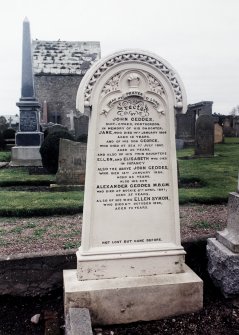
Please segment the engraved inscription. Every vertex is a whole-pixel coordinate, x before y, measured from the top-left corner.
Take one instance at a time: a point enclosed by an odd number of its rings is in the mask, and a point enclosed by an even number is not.
[[[99,140],[96,159],[97,163],[96,180],[95,190],[96,194],[96,205],[99,209],[117,213],[122,212],[134,213],[137,212],[150,215],[151,210],[156,207],[165,211],[165,209],[169,210],[171,196],[170,193],[171,186],[170,179],[167,142],[168,134],[165,117],[157,112],[154,106],[141,98],[128,97],[123,100],[116,101],[109,113],[101,115],[100,123],[98,129]],[[110,240],[102,240],[102,245],[113,245],[147,243],[157,243],[163,240],[162,236],[149,235],[143,238]]]
[[[35,111],[21,111],[20,118],[20,131],[26,132],[31,131],[37,131],[37,116]]]

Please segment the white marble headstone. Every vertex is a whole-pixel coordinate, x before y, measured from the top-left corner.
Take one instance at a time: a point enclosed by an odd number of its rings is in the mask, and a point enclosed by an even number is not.
[[[84,260],[100,257],[105,259],[112,258],[150,257],[154,255],[184,255],[180,240],[176,157],[175,140],[175,128],[174,121],[176,109],[186,110],[186,99],[183,86],[178,75],[167,62],[156,56],[143,51],[124,51],[113,55],[93,66],[80,85],[77,98],[77,108],[82,112],[87,112],[90,118],[89,123],[84,207],[82,241],[77,257],[81,265]],[[81,270],[79,277],[84,279],[84,271],[79,263]],[[180,268],[176,268],[171,271],[179,272]],[[109,277],[113,274],[105,274],[101,276]]]
[[[77,97],[77,107],[79,111],[89,115],[89,123],[82,239],[81,246],[77,252],[77,270],[64,270],[64,294],[65,316],[69,313],[71,307],[89,308],[93,324],[115,324],[154,320],[184,313],[194,312],[202,308],[203,300],[202,281],[185,265],[184,258],[185,253],[180,243],[177,175],[174,120],[176,111],[181,112],[186,111],[186,101],[183,86],[177,74],[168,63],[157,56],[144,51],[129,50],[116,53],[97,62],[87,73],[80,84]]]

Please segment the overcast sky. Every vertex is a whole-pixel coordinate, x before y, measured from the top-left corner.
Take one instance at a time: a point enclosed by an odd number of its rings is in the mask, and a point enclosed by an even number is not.
[[[213,112],[224,114],[228,114],[234,106],[239,105],[239,0],[76,0],[7,0],[1,2],[0,17],[0,81],[1,85],[0,94],[0,115],[19,113],[15,103],[19,100],[21,85],[21,59],[22,23],[26,15],[30,22],[32,39],[47,40],[90,41],[100,41],[102,57],[120,49],[131,48],[143,49],[154,52],[169,62],[179,74],[184,84],[186,90],[188,103],[194,103],[204,100],[214,101]]]

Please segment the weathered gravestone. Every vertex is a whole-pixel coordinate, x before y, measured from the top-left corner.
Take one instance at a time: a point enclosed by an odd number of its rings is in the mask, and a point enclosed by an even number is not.
[[[205,157],[209,157],[214,155],[214,124],[213,117],[208,115],[200,115],[197,120],[196,123],[195,145],[195,155],[198,156]]]
[[[20,117],[19,130],[16,135],[16,146],[12,148],[12,155],[11,166],[42,166],[40,151],[39,150],[43,140],[43,134],[40,130],[39,121],[40,105],[35,96],[35,92],[33,79],[32,66],[31,40],[30,33],[30,23],[26,18],[23,23],[23,38],[22,61],[22,79],[21,96],[20,100],[17,104],[20,110]]]
[[[216,238],[212,238],[208,239],[207,247],[208,261],[208,270],[210,275],[216,286],[220,288],[222,292],[225,297],[231,297],[229,296],[239,295],[239,222],[239,178],[238,180],[238,187],[237,192],[233,192],[229,194],[228,205],[228,210],[227,227],[222,231],[217,233]]]
[[[222,143],[223,141],[223,130],[222,126],[218,123],[214,123],[214,144]]]
[[[56,124],[49,122],[51,123],[46,124],[46,127],[44,132],[45,136],[50,134],[55,133],[62,131],[68,131],[67,127],[64,126],[60,124]]]
[[[233,128],[235,132],[235,136],[238,137],[239,137],[239,116],[234,116],[233,121]]]
[[[194,143],[195,133],[195,123],[196,119],[195,114],[189,114],[185,113],[187,114],[176,114],[176,138],[178,139],[182,139],[188,142],[193,144]]]
[[[59,150],[58,169],[56,176],[56,184],[52,184],[51,187],[57,191],[61,188],[65,190],[80,189],[84,189],[85,177],[86,151],[86,143],[75,142],[67,139],[61,139],[60,140]]]
[[[167,62],[156,56],[143,51],[123,51],[101,60],[90,70],[82,81],[78,90],[77,103],[78,111],[90,110],[87,155],[82,240],[81,246],[77,253],[77,270],[64,270],[65,304],[66,316],[70,307],[81,307],[89,308],[93,323],[110,324],[125,323],[141,320],[159,319],[171,315],[196,311],[202,307],[202,282],[184,263],[184,251],[180,242],[177,173],[174,124],[175,108],[186,108],[186,100],[183,86],[179,77]]]
[[[233,116],[229,116],[224,119],[223,126],[223,132],[224,136],[229,137],[237,136],[236,135],[235,129],[233,129]]]
[[[7,128],[7,121],[5,117],[4,116],[0,116],[0,133],[3,133]]]
[[[85,115],[81,115],[83,116],[75,117],[74,116],[74,121],[75,137],[78,138],[86,138],[88,135],[88,129],[89,117]]]

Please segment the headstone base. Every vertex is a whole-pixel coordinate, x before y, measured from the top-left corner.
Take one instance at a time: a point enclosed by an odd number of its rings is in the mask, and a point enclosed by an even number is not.
[[[220,232],[218,232],[216,237],[219,242],[220,242],[232,251],[232,252],[239,253],[239,193],[237,192],[231,192],[230,194],[229,192],[228,205],[227,207],[228,209],[227,228]]]
[[[176,315],[194,312],[200,310],[203,306],[203,284],[200,278],[189,268],[185,266],[185,271],[182,273],[157,275],[137,277],[130,277],[111,279],[104,279],[84,281],[77,281],[76,270],[65,270],[63,275],[64,277],[64,300],[65,314],[69,314],[69,309],[73,307],[89,308],[93,325],[101,324],[100,325],[129,323],[139,321],[145,321],[156,320]]]
[[[235,253],[238,253],[239,255],[239,236],[232,233],[234,232],[230,231],[227,228],[222,231],[218,232],[217,232],[216,236],[217,240],[225,246],[230,250]]]
[[[181,246],[181,249],[156,251],[132,252],[122,252],[119,258],[119,254],[107,254],[85,255],[81,253],[81,249],[80,247],[76,254],[77,258],[77,276],[78,280],[112,279],[126,277],[136,277],[158,275],[172,273],[180,273],[184,271],[185,260],[184,262],[185,252]]]
[[[235,253],[230,250],[224,245],[218,241],[214,238],[209,238],[207,244],[208,266],[208,271],[215,285],[220,288],[221,291],[225,297],[230,297],[239,294],[239,280],[238,282],[239,274],[239,254]]]
[[[84,191],[84,185],[62,185],[54,184],[50,184],[50,191],[53,192],[61,192],[78,191]]]
[[[39,150],[40,150],[40,146],[16,146],[12,148],[11,153],[11,159],[10,166],[42,166],[42,161],[41,156]]]

